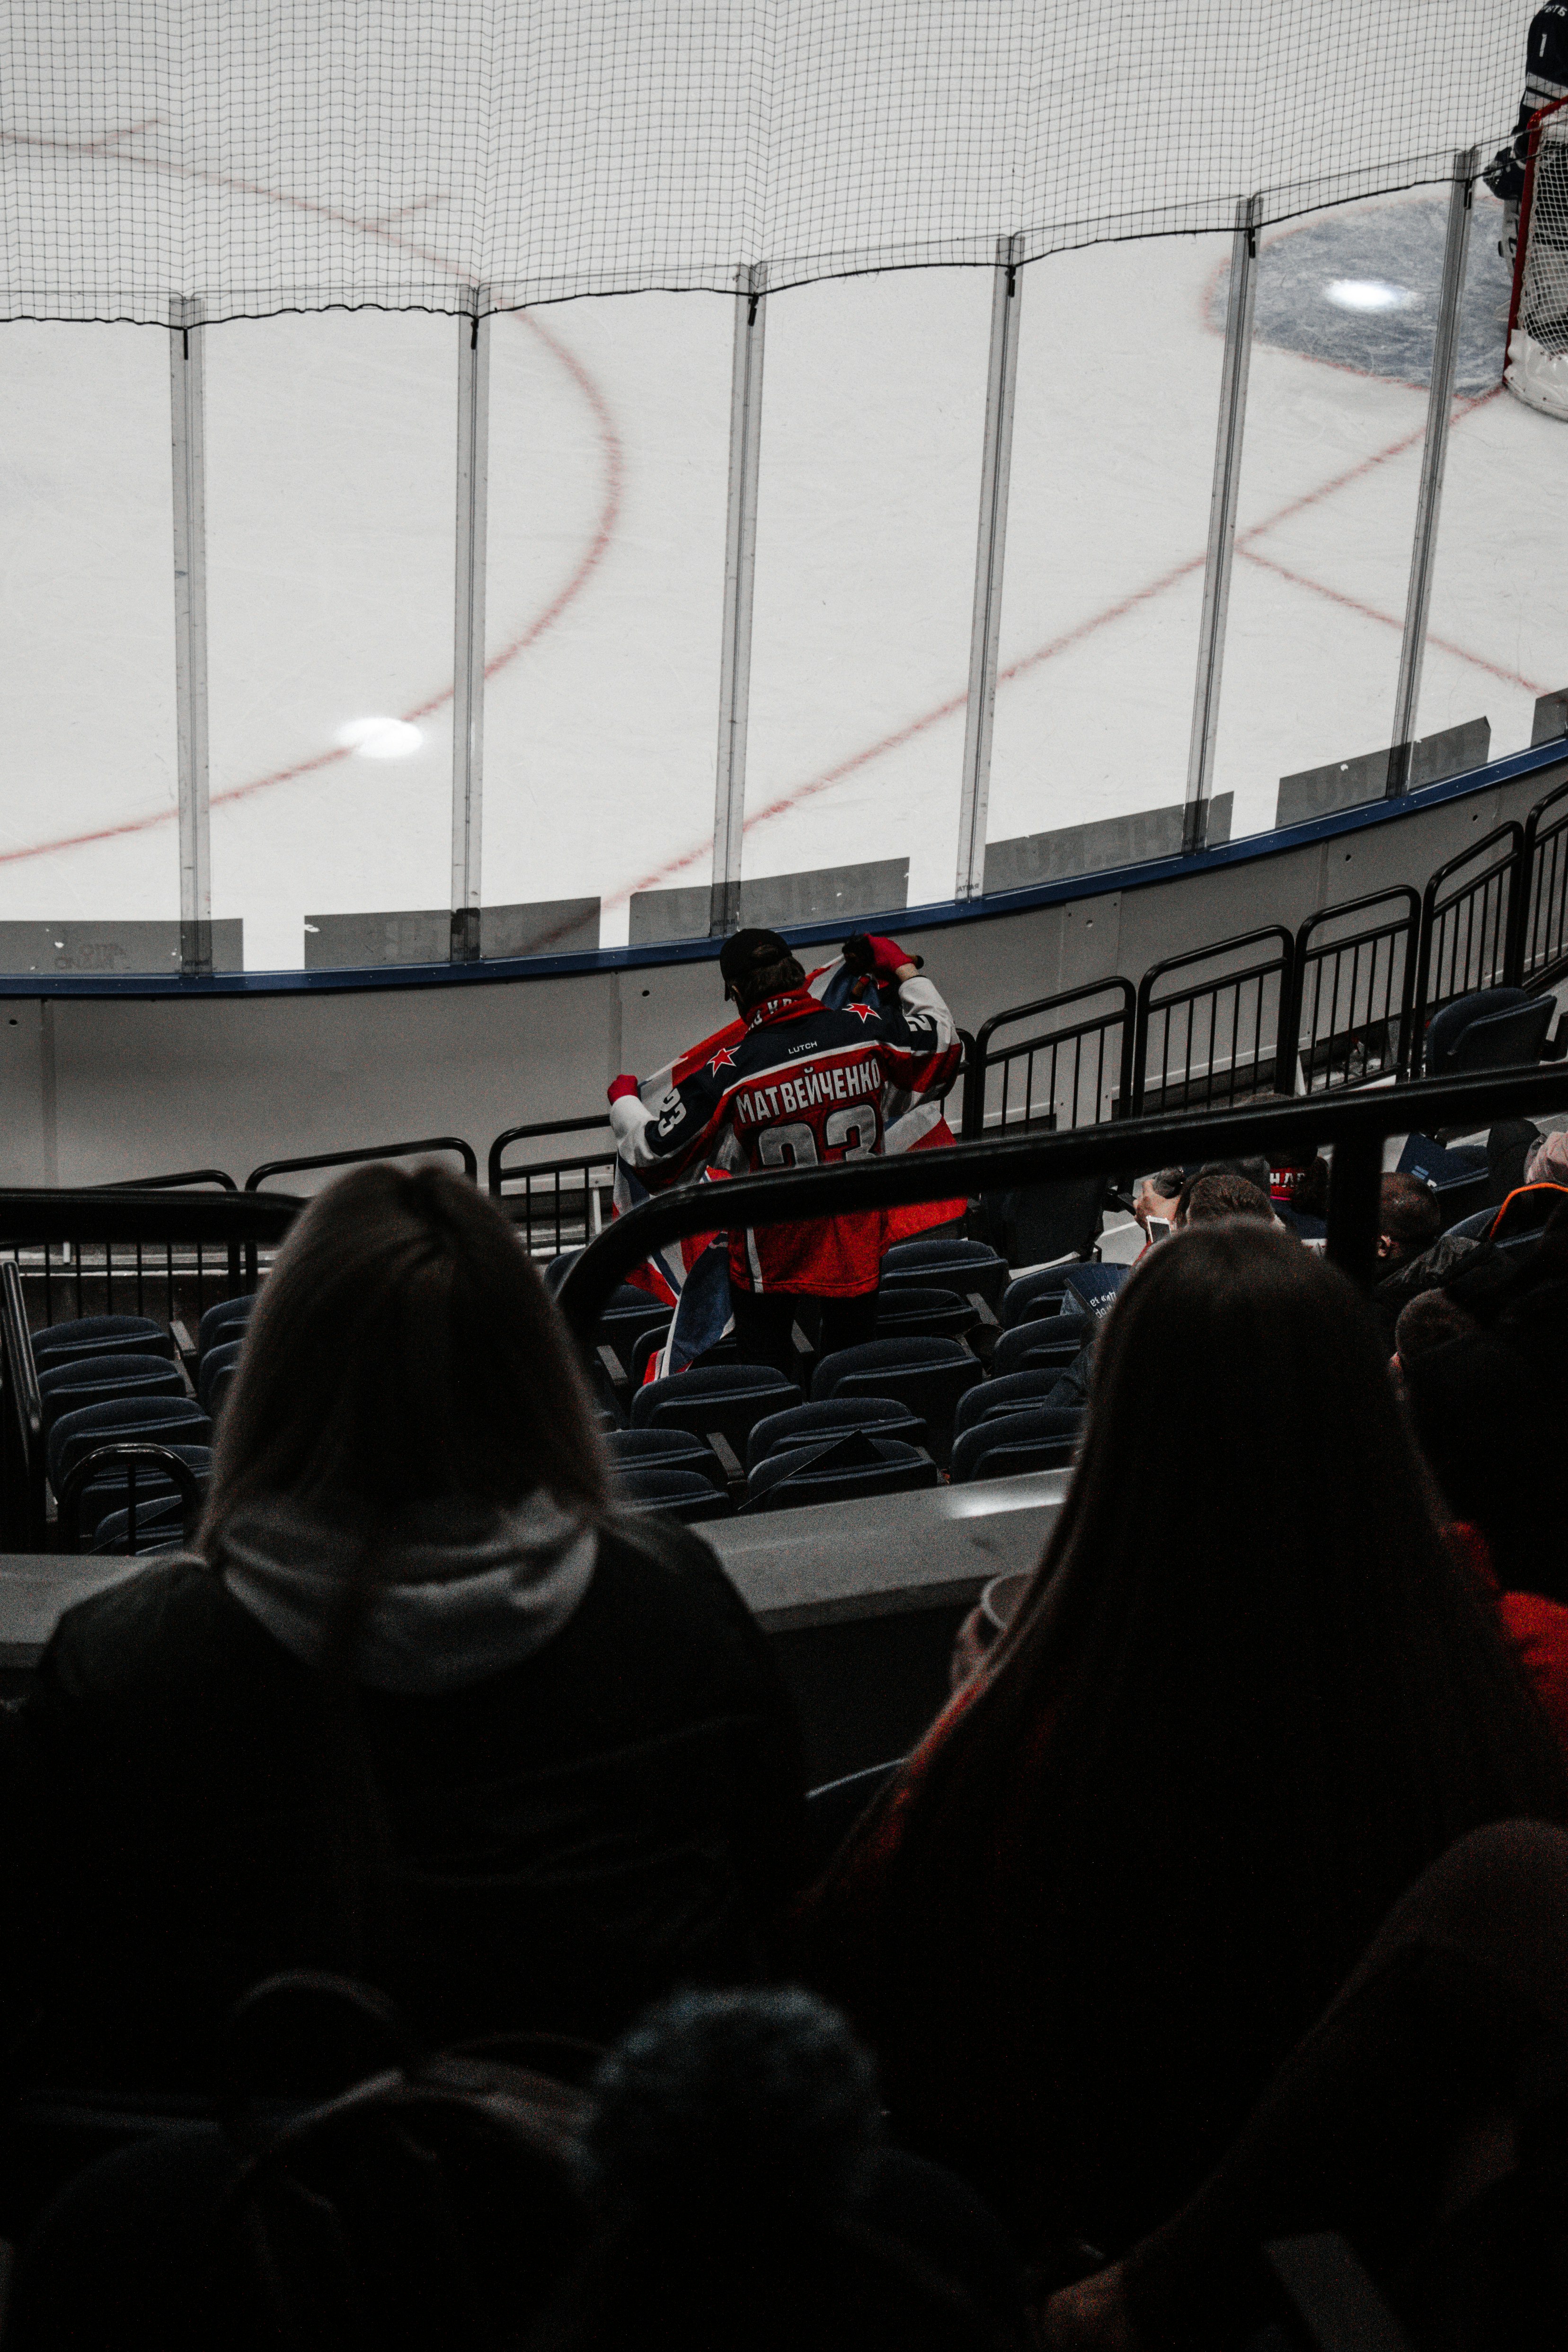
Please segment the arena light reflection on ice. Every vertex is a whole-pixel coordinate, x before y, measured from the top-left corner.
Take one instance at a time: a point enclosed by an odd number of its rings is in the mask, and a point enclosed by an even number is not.
[[[337,730],[335,743],[368,759],[387,760],[409,757],[421,748],[423,739],[420,729],[413,723],[386,716],[377,716],[353,720]]]
[[[1325,289],[1327,299],[1341,308],[1362,311],[1382,311],[1407,308],[1420,298],[1413,289],[1384,281],[1370,279],[1338,279],[1329,283]]]

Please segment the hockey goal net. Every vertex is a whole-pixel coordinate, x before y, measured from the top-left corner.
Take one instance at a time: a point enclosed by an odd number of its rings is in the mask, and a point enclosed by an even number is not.
[[[1531,122],[1525,182],[1521,196],[1504,381],[1522,402],[1568,422],[1568,98],[1538,112]]]

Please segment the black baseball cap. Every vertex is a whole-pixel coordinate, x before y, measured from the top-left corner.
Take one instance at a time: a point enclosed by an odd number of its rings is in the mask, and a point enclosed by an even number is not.
[[[771,929],[752,928],[738,930],[724,940],[719,959],[721,973],[727,986],[743,983],[756,972],[793,955],[794,951],[782,937]]]

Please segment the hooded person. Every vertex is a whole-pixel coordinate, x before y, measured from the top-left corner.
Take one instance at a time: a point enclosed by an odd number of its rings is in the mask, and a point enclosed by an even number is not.
[[[574,1351],[510,1224],[471,1184],[442,1171],[379,1164],[340,1178],[300,1218],[264,1284],[217,1430],[213,1478],[194,1554],[160,1560],[64,1613],[0,1748],[13,1928],[3,1964],[8,2018],[34,2021],[22,2067],[36,2079],[174,2087],[205,2083],[224,2017],[247,1988],[284,1969],[328,1969],[381,1985],[430,2040],[512,2028],[605,2037],[675,1983],[742,1980],[763,1969],[796,1853],[802,1780],[793,1716],[764,1637],[701,1540],[678,1525],[617,1516]]]
[[[698,1178],[816,1166],[908,1148],[934,1129],[962,1050],[952,1015],[936,990],[896,940],[857,934],[845,942],[842,965],[809,978],[784,940],[774,931],[748,928],[723,941],[719,971],[741,1021],[674,1065],[667,1088],[654,1096],[630,1073],[614,1079],[607,1093],[621,1161],[651,1191]],[[728,1239],[729,1296],[741,1357],[795,1376],[795,1326],[804,1318],[813,1342],[827,1354],[874,1337],[880,1260],[890,1236],[887,1212],[872,1211],[731,1232]]]

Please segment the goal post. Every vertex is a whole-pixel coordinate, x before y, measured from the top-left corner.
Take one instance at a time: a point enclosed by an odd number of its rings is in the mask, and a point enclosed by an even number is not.
[[[1521,203],[1503,383],[1523,402],[1548,415],[1568,421],[1568,98],[1536,112],[1531,122],[1525,179]]]

